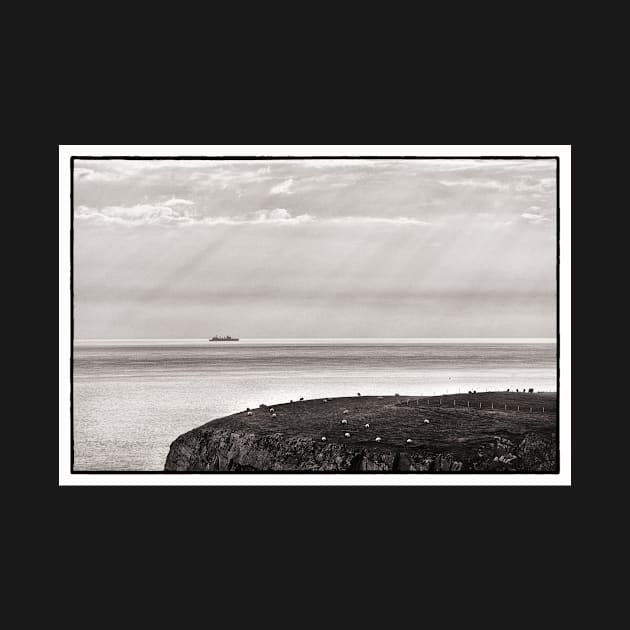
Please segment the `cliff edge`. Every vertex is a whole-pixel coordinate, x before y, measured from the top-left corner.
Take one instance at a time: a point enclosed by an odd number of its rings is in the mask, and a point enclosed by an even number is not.
[[[300,401],[259,407],[214,420],[180,436],[171,444],[164,471],[175,472],[388,472],[557,472],[556,393],[483,392],[479,394],[462,394],[426,397],[408,396],[368,396]]]

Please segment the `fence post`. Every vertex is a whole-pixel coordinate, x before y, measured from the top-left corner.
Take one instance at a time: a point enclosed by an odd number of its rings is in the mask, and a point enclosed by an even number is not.
[[[532,407],[530,407],[530,412],[532,412]]]
[[[517,411],[520,411],[520,405],[517,405]]]
[[[495,408],[493,406],[493,401],[491,404],[491,409]]]
[[[479,408],[481,409],[482,405],[481,401],[479,404]]]
[[[542,411],[544,414],[544,407],[542,407]]]
[[[467,407],[471,406],[470,405],[470,403],[468,400],[467,402]]]
[[[507,404],[504,404],[504,410],[507,410]]]

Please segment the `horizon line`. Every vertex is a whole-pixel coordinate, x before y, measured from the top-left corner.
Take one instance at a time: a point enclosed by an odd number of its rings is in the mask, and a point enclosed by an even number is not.
[[[410,341],[417,340],[422,341],[426,340],[435,341],[459,341],[464,340],[487,341],[521,341],[525,340],[546,342],[557,341],[557,336],[551,337],[242,337],[237,339],[240,341],[265,341],[302,340],[313,341],[344,340],[355,340],[359,341],[370,340],[375,340]],[[208,341],[208,338],[194,337],[119,337],[114,338],[104,337],[75,337],[72,341]]]

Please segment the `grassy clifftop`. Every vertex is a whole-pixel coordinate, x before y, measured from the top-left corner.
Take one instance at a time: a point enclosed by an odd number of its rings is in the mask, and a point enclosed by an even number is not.
[[[243,411],[210,422],[179,437],[171,446],[165,469],[172,471],[344,471],[348,470],[449,471],[497,471],[552,472],[556,470],[556,393],[483,392],[476,394],[460,394],[428,397],[408,396],[361,396],[280,403]]]

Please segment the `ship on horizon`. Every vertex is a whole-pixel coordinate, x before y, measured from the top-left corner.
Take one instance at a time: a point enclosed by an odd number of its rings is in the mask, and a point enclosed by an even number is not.
[[[216,335],[212,337],[212,338],[208,340],[212,342],[219,341],[239,341],[239,339],[237,338],[233,338],[229,335],[225,336]]]

